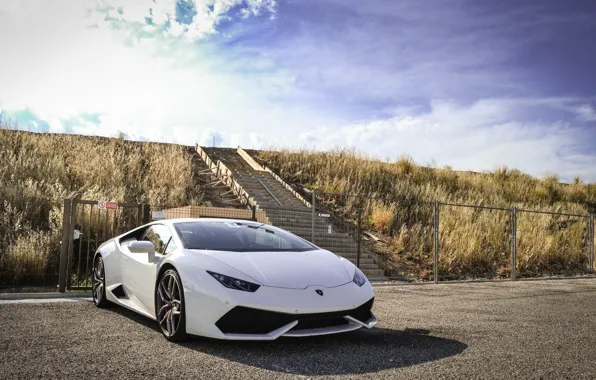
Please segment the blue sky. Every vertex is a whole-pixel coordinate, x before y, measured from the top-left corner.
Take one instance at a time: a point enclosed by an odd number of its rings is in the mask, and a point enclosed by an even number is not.
[[[134,139],[210,145],[215,135],[219,145],[255,148],[279,147],[327,149],[350,146],[379,158],[392,160],[405,154],[422,164],[449,165],[457,169],[483,171],[504,164],[538,176],[554,172],[567,181],[578,175],[585,180],[596,181],[596,47],[596,2],[582,0],[564,1],[376,0],[99,0],[1,0],[0,11],[0,51],[4,52],[0,74],[0,109],[24,129],[114,136],[121,132]]]

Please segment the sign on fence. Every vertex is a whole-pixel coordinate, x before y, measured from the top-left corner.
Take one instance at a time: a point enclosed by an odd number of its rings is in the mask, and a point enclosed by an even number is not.
[[[330,216],[330,214],[318,213],[318,216],[321,217],[329,218]]]
[[[159,220],[165,219],[167,214],[166,211],[152,211],[152,221]]]
[[[98,200],[98,208],[101,209],[118,209],[118,204],[117,202],[113,202],[105,201],[100,200],[99,202]]]

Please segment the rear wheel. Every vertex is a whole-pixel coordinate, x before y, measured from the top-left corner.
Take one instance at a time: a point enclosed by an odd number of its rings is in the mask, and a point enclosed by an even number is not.
[[[165,338],[170,341],[182,341],[187,339],[185,317],[185,313],[184,296],[180,278],[176,270],[170,269],[164,272],[159,279],[157,284],[155,297],[157,302],[155,302],[156,308],[155,315],[162,332]]]
[[[110,306],[110,301],[108,301],[106,296],[105,281],[105,269],[102,257],[99,254],[94,261],[93,266],[93,279],[92,294],[94,303],[97,307],[104,308]]]

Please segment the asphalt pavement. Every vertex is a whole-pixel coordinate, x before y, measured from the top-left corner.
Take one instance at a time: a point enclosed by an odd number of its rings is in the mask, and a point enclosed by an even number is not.
[[[428,285],[405,285],[377,288],[374,311],[380,321],[377,328],[330,336],[306,338],[284,338],[271,342],[235,342],[197,338],[185,344],[168,343],[161,335],[155,322],[121,308],[102,310],[96,308],[88,299],[8,301],[0,301],[0,379],[62,378],[77,379],[139,379],[162,378],[211,379],[302,379],[306,378],[371,379],[490,379],[513,378],[533,379],[596,378],[596,279],[572,279],[491,283],[471,283]]]

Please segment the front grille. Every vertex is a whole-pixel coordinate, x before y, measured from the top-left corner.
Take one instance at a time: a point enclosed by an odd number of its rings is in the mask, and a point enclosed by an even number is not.
[[[329,327],[348,324],[349,322],[342,316],[347,314],[342,312],[342,315],[326,317],[321,318],[303,319],[299,319],[298,324],[291,330],[305,330],[312,329]]]
[[[264,310],[239,306],[232,309],[217,321],[216,326],[225,334],[266,334],[284,326],[298,319],[298,323],[292,330],[299,330],[319,328],[335,326],[349,323],[342,316],[349,315],[365,323],[371,316],[371,311],[374,300],[374,297],[368,301],[355,309],[334,312],[301,314],[294,314],[275,312]]]

